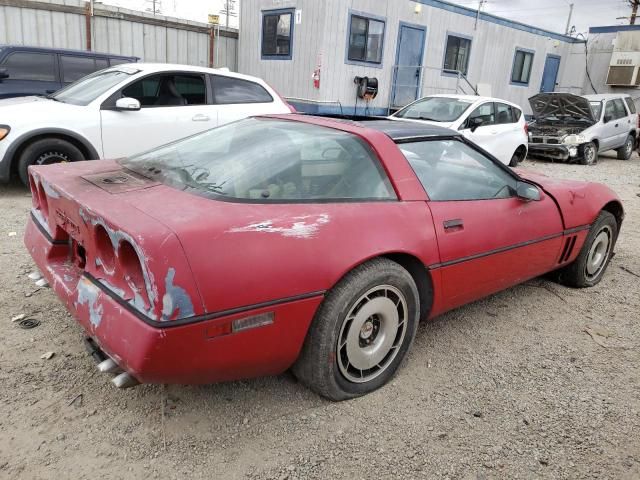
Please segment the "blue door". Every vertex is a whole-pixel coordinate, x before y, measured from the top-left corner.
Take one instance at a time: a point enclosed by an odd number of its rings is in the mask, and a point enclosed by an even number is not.
[[[543,92],[553,92],[555,89],[560,63],[560,57],[553,55],[547,55],[545,63],[540,91]]]
[[[396,65],[393,77],[392,94],[391,99],[392,107],[401,107],[417,99],[420,92],[421,73],[426,28],[422,27],[400,24],[396,57]]]

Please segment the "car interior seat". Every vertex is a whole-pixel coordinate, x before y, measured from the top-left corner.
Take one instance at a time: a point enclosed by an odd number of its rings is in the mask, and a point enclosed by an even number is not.
[[[169,77],[164,78],[160,86],[160,93],[155,103],[156,106],[183,106],[188,104],[187,100],[181,95],[177,89],[173,78]]]

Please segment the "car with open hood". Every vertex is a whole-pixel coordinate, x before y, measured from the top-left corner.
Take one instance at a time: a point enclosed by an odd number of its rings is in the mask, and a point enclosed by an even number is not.
[[[603,278],[625,215],[619,198],[605,185],[554,179],[507,167],[456,131],[419,123],[384,120],[356,121],[291,114],[246,118],[130,158],[29,167],[33,204],[23,240],[43,277],[84,329],[100,371],[117,374],[112,381],[120,388],[142,383],[207,383],[283,373],[289,367],[304,384],[334,401],[350,398],[378,389],[395,374],[413,342],[419,322],[553,270],[562,283],[576,287],[594,286]]]
[[[587,165],[595,163],[599,153],[614,149],[619,159],[627,160],[631,157],[638,138],[639,120],[635,105],[632,98],[625,94],[609,94],[580,96],[568,93],[541,93],[529,98],[535,120],[529,124],[529,155],[564,161],[575,161]]]

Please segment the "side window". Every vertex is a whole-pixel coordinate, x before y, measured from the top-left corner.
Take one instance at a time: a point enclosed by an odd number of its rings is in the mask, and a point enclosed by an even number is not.
[[[188,105],[201,105],[206,104],[206,89],[203,77],[199,75],[176,75],[174,78],[176,89],[179,94],[186,99]]]
[[[624,102],[622,99],[616,99],[612,102],[614,102],[616,111],[616,118],[622,118],[627,116],[627,112],[625,107]]]
[[[382,61],[382,54],[385,24],[383,21],[352,14],[350,18],[348,43],[347,56],[348,60],[380,64]]]
[[[263,57],[271,57],[283,59],[291,59],[293,24],[293,16],[294,10],[287,10],[267,11],[263,12],[262,27],[261,53]]]
[[[71,83],[97,70],[95,61],[92,57],[87,57],[63,55],[61,56],[62,80],[65,83]]]
[[[522,115],[522,111],[519,109],[515,107],[511,107],[512,109],[514,122],[518,122],[520,119]]]
[[[157,107],[182,106],[206,104],[206,89],[204,79],[201,75],[168,75],[164,74],[147,77],[137,81],[126,87],[122,91],[122,96],[135,98],[141,103],[142,108]]]
[[[506,171],[498,166],[490,159],[461,141],[455,140],[434,140],[399,144],[400,149],[407,159],[432,201],[453,201],[502,199],[514,196],[517,183],[516,179]]]
[[[629,110],[630,114],[634,114],[637,112],[634,101],[629,97],[625,97],[624,99],[626,103]]]
[[[511,78],[512,83],[524,85],[528,85],[530,79],[533,61],[534,53],[530,51],[520,49],[516,49],[514,56]]]
[[[478,126],[483,126],[492,125],[495,123],[495,119],[494,104],[489,102],[490,103],[485,103],[476,108],[469,116],[465,123],[465,128],[470,128],[474,123]]]
[[[272,96],[259,84],[249,81],[236,78],[219,75],[212,75],[213,93],[216,104],[266,103],[273,102]]]
[[[450,35],[447,38],[447,42],[445,51],[444,70],[446,72],[460,72],[466,76],[468,72],[469,57],[471,45],[471,39]]]
[[[55,64],[55,57],[53,54],[43,53],[17,52],[8,56],[3,65],[9,75],[9,79],[14,80],[56,81]]]
[[[107,59],[105,58],[97,58],[95,59],[96,65],[96,71],[99,70],[101,70],[109,67],[109,64]]]
[[[495,103],[496,115],[496,124],[509,124],[515,122],[513,111],[511,106],[506,104],[500,103]]]

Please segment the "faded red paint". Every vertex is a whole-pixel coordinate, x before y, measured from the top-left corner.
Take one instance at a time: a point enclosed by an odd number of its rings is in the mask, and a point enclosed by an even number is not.
[[[520,172],[545,189],[540,202],[524,202],[515,198],[487,201],[431,202],[397,145],[385,134],[361,126],[323,118],[289,115],[278,118],[312,123],[353,133],[367,141],[378,155],[400,201],[321,204],[265,204],[221,202],[195,196],[155,182],[142,182],[134,188],[101,188],[90,182],[104,173],[122,169],[113,161],[87,162],[30,168],[36,220],[29,219],[24,241],[36,263],[55,291],[86,331],[119,364],[143,382],[202,383],[281,373],[296,360],[309,325],[325,293],[354,267],[376,256],[401,253],[414,257],[428,268],[434,294],[432,309],[422,315],[430,317],[557,268],[567,229],[592,224],[603,205],[619,199],[604,186],[577,182],[563,182]],[[114,242],[129,241],[139,258],[145,278],[125,279],[128,270],[119,253],[111,270],[96,260],[109,245],[96,234],[99,225],[107,230]],[[232,320],[266,312],[276,313],[272,324],[224,336]],[[455,218],[464,219],[464,228],[445,232],[443,221]],[[577,240],[570,261],[578,254],[588,231],[576,232]],[[133,307],[135,287],[144,284],[144,297],[137,307]],[[198,322],[180,324],[196,316]],[[77,246],[84,248],[84,258]]]

